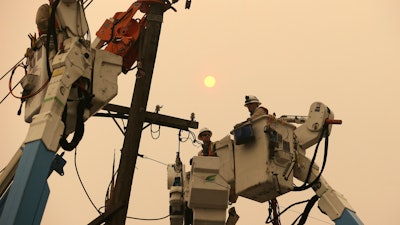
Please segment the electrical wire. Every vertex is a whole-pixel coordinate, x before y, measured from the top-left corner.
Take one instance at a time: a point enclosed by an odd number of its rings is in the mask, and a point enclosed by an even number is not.
[[[159,125],[158,124],[158,129],[154,131],[153,130],[153,124],[150,124],[150,128],[151,134],[152,139],[156,140],[156,139],[160,138],[160,134],[161,134],[160,130],[161,126]],[[157,136],[153,136],[153,134],[156,134],[157,132]]]
[[[328,125],[326,124],[325,123],[322,129],[321,134],[317,143],[315,151],[312,159],[310,163],[309,169],[307,175],[307,177],[304,182],[302,186],[296,187],[294,187],[293,191],[302,191],[307,189],[313,186],[320,178],[325,168],[327,159],[329,140],[328,129]],[[307,183],[310,177],[312,172],[312,168],[315,162],[316,157],[318,150],[319,145],[326,132],[325,142],[325,146],[322,166],[320,171],[316,178],[311,182]]]
[[[14,73],[15,69],[21,65],[21,61],[17,64],[13,66],[15,67],[13,67],[4,75],[3,76],[0,80],[7,74],[11,71],[12,71],[9,81],[9,90],[7,94],[5,96],[0,102],[1,105],[7,97],[11,94],[17,98],[18,98],[18,97],[14,95],[12,91],[14,91],[14,90],[22,81],[22,79],[16,84],[11,88],[11,83],[12,77]],[[24,59],[23,57],[22,61]]]
[[[1,80],[8,74],[17,66],[25,59],[25,56],[22,58],[13,66],[3,75],[2,76],[1,78],[0,76],[0,80]]]
[[[190,132],[192,131],[188,131],[187,137],[183,139],[183,138],[180,137],[179,141],[181,142],[185,142],[189,140],[190,140]]]
[[[75,148],[74,160],[74,164],[77,176],[82,187],[88,199],[92,205],[99,214],[101,214],[101,212],[96,206],[89,195],[84,185],[79,173],[77,165],[77,159],[76,161],[77,155],[77,148]]]
[[[157,218],[141,218],[128,216],[125,218],[139,220],[147,221],[151,221],[162,220],[167,218],[171,215],[168,215],[163,217]]]
[[[309,200],[305,200],[303,201],[297,202],[290,205],[283,210],[279,215],[281,215],[287,211],[292,207],[296,205],[303,204],[303,203],[307,203],[308,201]]]
[[[143,159],[147,159],[155,162],[165,166],[168,166],[168,164],[162,162],[152,158],[150,158],[146,156],[142,155],[137,155],[139,156],[143,158]]]
[[[273,199],[268,201],[269,203],[269,207],[268,209],[269,213],[268,217],[266,221],[267,225],[269,223],[271,223],[274,225],[281,225],[280,218],[280,210],[279,205],[276,198]]]
[[[187,129],[188,135],[187,137],[183,139],[181,137],[180,142],[185,142],[189,140],[192,140],[193,145],[197,145],[195,144],[201,145],[202,143],[196,138],[196,134],[192,131],[188,130]]]
[[[10,90],[6,95],[0,102],[1,105],[7,97],[11,94]],[[20,81],[11,89],[14,90],[18,85],[18,83],[19,85],[21,81]]]
[[[314,195],[311,199],[310,198],[302,214],[301,215],[300,221],[299,221],[298,225],[304,225],[308,218],[310,212],[312,208],[315,204],[318,201],[319,197],[318,195]]]
[[[295,223],[295,222],[299,220],[303,213],[301,213],[297,211],[290,209],[293,207],[300,204],[307,203],[310,201],[309,198],[308,200],[300,201],[292,204],[288,206],[281,212],[280,212],[278,216],[280,217],[282,215],[286,212],[289,211],[296,213],[298,213],[300,214],[293,223],[294,225]],[[326,224],[332,224],[332,223],[325,221],[315,217],[311,216],[308,215],[308,217],[312,219],[317,220],[320,222],[322,222]]]
[[[116,175],[118,174],[118,170],[114,171],[115,156],[114,154],[113,171],[112,178],[111,178],[107,188],[106,196],[105,197],[105,201],[109,200],[108,199],[108,194],[110,189],[112,185]],[[170,216],[171,215],[168,215],[163,217],[157,218],[143,218],[128,216],[126,218],[130,219],[146,221],[152,221],[161,220],[166,218]],[[166,166],[168,166],[168,165],[159,161],[145,156],[140,154],[137,155],[145,159],[148,159]],[[100,209],[102,209],[106,207],[107,206],[103,206],[98,209],[98,211],[101,215]],[[94,205],[93,202],[92,205]]]
[[[295,225],[296,222],[301,218],[302,214],[300,214],[292,223],[291,225]]]
[[[9,79],[9,93],[16,98],[23,100],[33,97],[38,94],[45,89],[48,84],[50,79],[47,79],[45,83],[43,83],[41,87],[39,89],[32,93],[25,95],[20,96],[16,96],[13,92],[13,91],[17,86],[17,85],[21,83],[23,78],[15,85],[12,88],[12,81],[15,70],[19,67],[23,67],[25,71],[25,75],[27,75],[26,67],[28,66],[21,63],[13,69],[11,75]]]
[[[87,0],[82,2],[84,3],[82,4],[84,9],[85,11],[88,6],[89,8],[89,6],[93,1],[94,0]],[[88,2],[90,3],[87,3]]]
[[[309,216],[309,214],[312,208],[316,202],[319,198],[320,197],[316,195],[311,198],[311,199],[304,201],[300,202],[303,203],[307,202],[307,204],[303,212],[293,221],[292,225],[295,225],[298,220],[300,220],[298,224],[299,225],[304,225]],[[317,219],[320,221],[325,223],[329,224],[331,224],[324,221]],[[317,218],[311,217],[309,217],[315,219]]]

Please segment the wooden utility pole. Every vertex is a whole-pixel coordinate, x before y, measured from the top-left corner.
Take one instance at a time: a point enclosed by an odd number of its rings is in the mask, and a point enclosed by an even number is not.
[[[130,108],[108,104],[104,109],[107,110],[117,112],[122,118],[126,116],[127,111],[129,111],[128,120],[119,166],[114,192],[112,194],[110,206],[105,209],[107,210],[88,225],[97,225],[105,223],[108,225],[120,225],[125,224],[133,180],[134,172],[139,151],[139,146],[144,122],[186,130],[189,128],[198,128],[198,123],[192,120],[190,121],[154,113],[146,112],[155,61],[156,57],[163,16],[165,9],[165,5],[160,3],[153,3],[150,7],[147,17],[146,29],[145,29],[139,56],[143,67],[138,69],[138,73],[135,84],[134,91]]]
[[[106,223],[112,225],[118,225],[125,224],[130,196],[133,179],[142,131],[151,84],[154,67],[163,18],[163,14],[165,9],[163,4],[156,3],[151,5],[147,20],[147,26],[144,32],[143,43],[141,47],[142,57],[141,61],[143,66],[141,71],[138,70],[138,73],[136,81],[129,114],[128,122],[123,145],[113,198],[111,200],[111,208],[117,208],[121,207],[120,210],[116,211]],[[138,74],[142,72],[145,74]]]

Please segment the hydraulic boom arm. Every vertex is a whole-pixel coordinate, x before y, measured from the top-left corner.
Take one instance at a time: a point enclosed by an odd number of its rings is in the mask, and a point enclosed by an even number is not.
[[[191,172],[185,172],[185,167],[172,165],[168,169],[168,187],[171,191],[170,200],[170,217],[171,225],[191,224],[196,225],[208,223],[218,225],[235,225],[239,218],[233,206],[229,211],[229,216],[226,220],[228,203],[235,203],[239,196],[262,203],[268,201],[276,204],[276,198],[291,191],[301,191],[312,187],[316,194],[310,201],[310,207],[305,207],[308,211],[317,200],[320,210],[338,225],[363,225],[362,221],[358,218],[354,210],[343,196],[334,190],[321,175],[325,166],[328,139],[333,124],[341,124],[341,120],[335,120],[333,112],[321,102],[316,102],[311,105],[308,117],[285,117],[278,119],[271,115],[263,115],[240,124],[233,132],[234,140],[228,135],[215,143],[215,150],[217,157],[201,156],[193,156]],[[315,157],[311,160],[305,156],[306,149],[314,145],[318,146],[322,138],[325,138],[325,160],[320,170],[315,163]],[[293,177],[305,183],[298,187],[294,186]],[[300,122],[301,126],[297,127],[286,121]],[[305,224],[307,216],[303,216],[298,224]],[[274,218],[280,216],[275,212]],[[273,224],[278,224],[276,219]]]

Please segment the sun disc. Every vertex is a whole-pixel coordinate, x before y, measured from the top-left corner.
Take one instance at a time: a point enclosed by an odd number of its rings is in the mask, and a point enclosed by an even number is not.
[[[215,86],[216,81],[215,78],[216,77],[211,76],[207,76],[206,78],[205,76],[204,82],[205,86],[210,88]]]

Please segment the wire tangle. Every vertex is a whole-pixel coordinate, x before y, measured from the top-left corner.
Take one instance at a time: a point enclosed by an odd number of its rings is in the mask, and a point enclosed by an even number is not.
[[[187,140],[192,140],[192,144],[195,146],[201,145],[202,143],[196,138],[196,134],[193,131],[189,130],[187,132],[187,137],[183,138],[180,138],[179,141],[184,143],[185,142],[189,141]],[[182,131],[181,129],[180,132]]]
[[[281,225],[280,218],[280,210],[279,205],[276,199],[271,199],[273,200],[268,201],[269,205],[268,210],[269,214],[267,219],[265,223],[267,223],[265,224],[271,223],[274,225]]]
[[[288,206],[282,211],[277,214],[278,218],[286,212],[289,211],[291,211],[299,214],[296,218],[292,223],[291,225],[295,225],[297,221],[299,221],[303,216],[303,221],[304,223],[299,222],[298,224],[304,224],[306,219],[309,217],[309,218],[320,221],[321,222],[327,224],[332,224],[332,223],[313,217],[308,215],[309,212],[312,206],[315,202],[317,198],[315,195],[314,197],[310,199],[297,202],[292,204]],[[301,213],[297,211],[291,210],[291,208],[297,205],[303,204],[306,203],[307,203],[306,209]],[[269,208],[269,214],[267,219],[265,223],[268,224],[268,223],[272,223],[271,216],[272,210],[271,212]]]
[[[10,94],[14,97],[22,100],[23,101],[24,101],[29,98],[33,97],[39,93],[46,88],[48,83],[49,83],[49,79],[47,79],[45,83],[43,83],[41,87],[37,90],[32,93],[25,93],[26,91],[24,90],[21,96],[16,96],[13,92],[16,87],[22,82],[23,78],[16,84],[13,87],[12,84],[12,80],[15,72],[18,67],[22,67],[24,70],[24,76],[27,75],[27,64],[25,64],[22,62],[20,62],[20,63],[13,67],[12,70],[9,80],[9,94]],[[8,96],[7,94],[6,98]]]
[[[293,190],[294,191],[302,191],[307,189],[311,187],[316,183],[318,182],[325,168],[327,160],[328,149],[329,143],[329,136],[328,125],[324,124],[323,128],[322,128],[320,136],[316,146],[312,160],[311,160],[307,175],[307,177],[302,185],[298,187],[296,185]],[[309,182],[309,178],[311,177],[313,166],[315,163],[316,158],[318,151],[319,146],[321,141],[325,135],[324,152],[322,166],[318,175],[317,176],[313,181]]]

